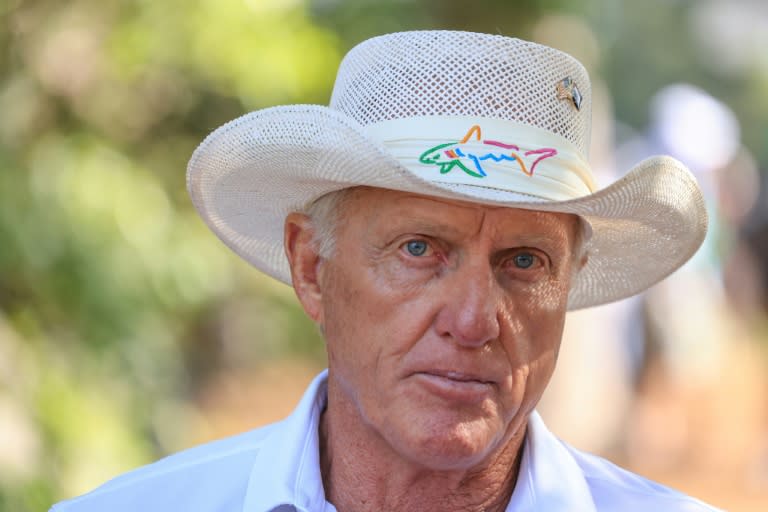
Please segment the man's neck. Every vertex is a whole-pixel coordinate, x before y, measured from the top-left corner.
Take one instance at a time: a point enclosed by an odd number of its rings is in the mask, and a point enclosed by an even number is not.
[[[524,444],[525,428],[511,439],[481,467],[464,470],[438,471],[430,469],[398,456],[380,436],[371,432],[358,421],[348,421],[343,414],[337,415],[326,410],[321,418],[320,439],[321,468],[326,498],[340,512],[383,512],[409,510],[450,512],[454,511],[501,512],[505,510],[515,486]]]

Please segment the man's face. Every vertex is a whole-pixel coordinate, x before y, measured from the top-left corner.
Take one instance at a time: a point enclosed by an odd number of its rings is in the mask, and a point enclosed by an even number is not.
[[[468,469],[489,460],[513,435],[522,435],[527,417],[540,398],[554,369],[560,342],[574,260],[574,245],[578,228],[576,216],[478,205],[380,189],[356,189],[342,208],[333,257],[318,266],[319,300],[316,317],[328,342],[330,390],[336,392],[337,405],[383,439],[397,454],[431,469]]]

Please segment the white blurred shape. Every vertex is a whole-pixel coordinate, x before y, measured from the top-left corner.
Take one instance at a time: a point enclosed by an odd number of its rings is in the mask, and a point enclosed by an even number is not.
[[[740,130],[738,122],[733,112],[725,105],[701,89],[688,84],[674,84],[661,89],[654,97],[651,102],[652,131],[654,136],[662,145],[664,149],[690,167],[694,173],[707,173],[721,168],[732,160],[739,148]]]
[[[701,62],[711,70],[724,75],[737,75],[745,73],[755,66],[768,70],[768,30],[768,3],[763,0],[710,0],[696,4],[691,13],[690,24],[691,30],[701,54]]]

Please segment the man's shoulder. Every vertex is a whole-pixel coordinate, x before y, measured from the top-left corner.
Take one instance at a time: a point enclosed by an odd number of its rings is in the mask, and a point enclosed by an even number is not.
[[[673,511],[688,512],[719,512],[719,510],[701,501],[622,468],[601,457],[580,451],[564,443],[581,469],[590,489],[598,510],[622,510],[628,512],[653,510],[657,512]]]
[[[116,512],[141,510],[145,512],[172,510],[230,510],[225,503],[215,503],[240,499],[241,504],[247,490],[251,469],[260,448],[271,433],[280,428],[280,423],[275,423],[248,432],[197,446],[174,454],[116,477],[90,492],[79,497],[59,503],[52,508],[50,512],[84,512],[108,510]]]

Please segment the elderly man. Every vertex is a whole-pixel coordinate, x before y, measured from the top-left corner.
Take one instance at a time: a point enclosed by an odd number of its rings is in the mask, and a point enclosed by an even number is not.
[[[218,129],[197,149],[189,165],[188,183],[193,202],[208,225],[232,249],[261,270],[293,286],[303,308],[320,329],[327,343],[329,369],[314,380],[295,412],[283,421],[233,438],[191,449],[117,478],[89,494],[54,507],[58,511],[442,511],[702,511],[715,509],[564,444],[548,431],[534,410],[555,368],[566,311],[616,300],[642,291],[684,263],[702,242],[707,219],[696,182],[679,162],[663,157],[647,160],[609,187],[597,191],[585,156],[589,138],[591,97],[588,76],[578,61],[554,49],[506,37],[456,32],[410,32],[373,38],[352,49],[340,67],[330,107],[303,105],[271,108],[249,114]]]

